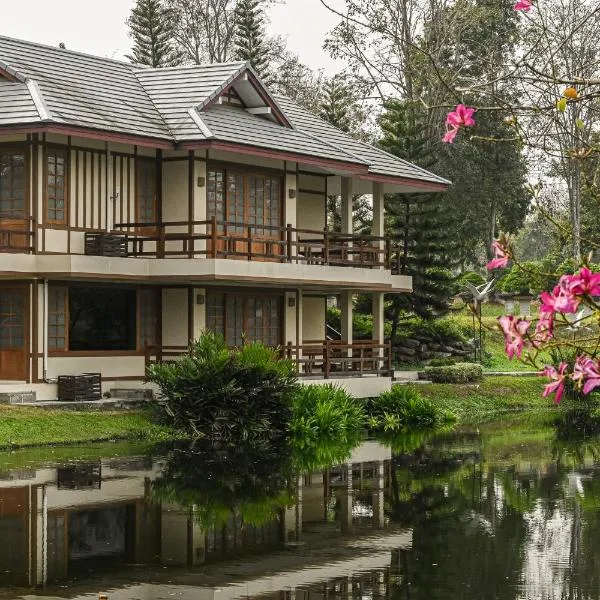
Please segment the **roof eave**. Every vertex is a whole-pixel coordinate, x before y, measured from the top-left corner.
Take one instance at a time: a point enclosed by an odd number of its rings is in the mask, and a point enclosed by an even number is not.
[[[442,192],[447,190],[451,184],[451,182],[445,180],[439,181],[433,181],[388,175],[379,174],[370,172],[358,176],[358,179],[391,185],[408,186],[421,190],[424,192]]]

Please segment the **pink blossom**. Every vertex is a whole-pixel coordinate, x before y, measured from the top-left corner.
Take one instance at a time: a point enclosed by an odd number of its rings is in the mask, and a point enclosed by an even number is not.
[[[510,254],[507,246],[497,240],[492,243],[492,248],[495,254],[495,258],[489,262],[486,266],[488,270],[492,270],[500,268],[505,268],[508,264],[510,258]]]
[[[458,128],[464,126],[466,127],[475,125],[475,121],[473,117],[476,108],[466,107],[463,103],[456,106],[455,110],[448,113],[446,121],[446,125]]]
[[[536,326],[533,342],[534,346],[538,347],[542,343],[550,341],[554,335],[554,314],[549,312],[542,312]]]
[[[498,319],[501,328],[504,333],[505,339],[505,350],[508,357],[511,361],[515,355],[520,359],[524,346],[524,338],[532,322],[511,316],[503,316]]]
[[[448,129],[444,136],[442,140],[445,143],[454,143],[455,138],[458,132],[459,127],[454,127],[449,129]]]
[[[571,293],[578,296],[589,295],[591,296],[600,295],[600,273],[592,273],[588,268],[584,267],[580,271],[579,273],[571,276],[569,278],[568,288]]]
[[[443,143],[453,143],[460,128],[474,126],[475,122],[473,116],[475,112],[475,108],[467,107],[463,104],[458,104],[455,109],[447,114],[446,123],[447,130],[443,138]]]
[[[543,397],[547,397],[553,393],[555,393],[555,403],[559,404],[564,393],[565,385],[565,381],[567,376],[566,371],[568,367],[567,362],[561,362],[558,369],[552,366],[547,366],[542,373],[552,380],[545,388],[543,393]]]
[[[522,11],[527,12],[532,8],[533,4],[533,0],[518,0],[514,6],[514,10],[517,11]]]
[[[587,395],[600,386],[600,364],[588,357],[577,357],[572,378],[576,383],[579,388],[583,387],[583,393]]]
[[[559,283],[554,289],[552,293],[544,292],[540,295],[541,304],[540,308],[540,312],[561,313],[574,313],[576,312],[580,302],[569,289],[570,276],[565,275],[560,279]]]

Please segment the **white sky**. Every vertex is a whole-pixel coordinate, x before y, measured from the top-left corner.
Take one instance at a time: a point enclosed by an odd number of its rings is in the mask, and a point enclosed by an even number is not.
[[[63,42],[70,49],[122,60],[132,47],[125,23],[135,0],[102,0],[93,2],[88,0],[0,0],[0,34],[21,39],[54,45]],[[270,9],[271,32],[283,35],[288,38],[290,50],[298,54],[303,62],[315,69],[323,68],[328,74],[342,70],[343,65],[334,61],[321,49],[326,33],[336,25],[336,17],[321,5],[320,0],[286,0],[286,4],[276,5]]]

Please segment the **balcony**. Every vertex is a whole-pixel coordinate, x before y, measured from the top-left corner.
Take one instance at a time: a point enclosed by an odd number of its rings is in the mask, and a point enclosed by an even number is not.
[[[357,234],[349,234],[320,230],[298,229],[291,226],[281,227],[242,224],[233,222],[221,222],[214,219],[204,221],[176,221],[159,223],[121,223],[116,225],[126,240],[128,257],[165,258],[196,258],[225,259],[378,269],[396,270],[398,247],[388,238]]]
[[[11,215],[7,216],[0,214],[0,252],[5,253],[18,253],[31,254],[34,250],[34,220],[31,218],[15,218]]]
[[[282,356],[292,361],[296,364],[298,375],[302,377],[320,379],[327,379],[368,376],[391,377],[393,373],[391,344],[374,341],[359,341],[349,344],[338,341],[327,340],[323,341],[310,341],[298,346],[290,343],[281,348]],[[188,352],[188,348],[184,346],[166,346],[159,348],[148,348],[146,354],[146,367],[155,362],[173,362]]]

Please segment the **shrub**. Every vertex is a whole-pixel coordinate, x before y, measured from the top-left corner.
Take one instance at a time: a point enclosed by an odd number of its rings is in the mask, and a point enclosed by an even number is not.
[[[308,385],[299,387],[294,396],[292,406],[292,415],[290,429],[296,439],[308,440],[332,438],[341,440],[346,439],[364,428],[366,419],[363,403],[356,399],[341,388],[333,385]]]
[[[486,283],[486,279],[481,275],[477,273],[472,271],[468,271],[463,273],[458,277],[457,282],[460,288],[464,288],[466,283],[469,283],[477,287]]]
[[[439,367],[455,365],[457,361],[453,358],[448,357],[450,358],[437,358],[430,360],[430,361],[428,366],[437,367]]]
[[[372,429],[381,430],[385,432],[395,431],[401,431],[409,429],[424,429],[436,427],[443,423],[455,420],[455,416],[437,407],[434,402],[422,396],[415,390],[402,386],[394,386],[390,392],[384,392],[378,397],[370,400],[368,405],[369,423]]]
[[[456,363],[458,364],[447,366],[431,366],[425,367],[424,371],[427,379],[435,383],[467,383],[481,380],[483,376],[483,368],[481,365],[472,363]]]
[[[148,380],[157,384],[160,389],[159,409],[165,421],[177,429],[193,437],[208,436],[212,438],[230,440],[248,440],[262,437],[277,438],[286,435],[291,415],[291,401],[297,386],[297,378],[294,366],[290,361],[280,359],[277,352],[258,343],[249,344],[237,349],[229,350],[222,337],[205,332],[190,348],[188,354],[176,362],[150,365],[147,374]]]

